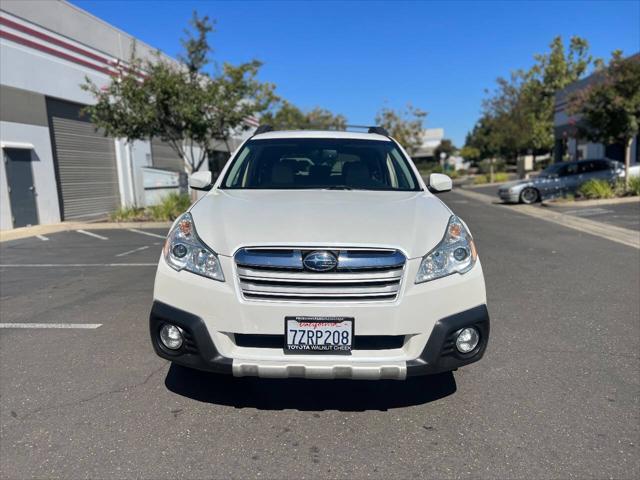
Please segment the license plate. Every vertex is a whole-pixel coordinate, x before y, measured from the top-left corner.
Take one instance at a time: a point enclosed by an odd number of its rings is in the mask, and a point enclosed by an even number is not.
[[[303,353],[320,352],[337,354],[342,353],[347,354],[351,352],[353,338],[354,322],[353,317],[285,317],[285,336],[286,340],[285,349],[288,353]]]

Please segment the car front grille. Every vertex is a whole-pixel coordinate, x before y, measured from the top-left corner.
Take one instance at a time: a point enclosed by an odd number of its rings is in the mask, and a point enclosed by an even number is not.
[[[400,251],[392,249],[336,249],[246,248],[238,251],[235,256],[238,277],[241,291],[244,298],[254,300],[327,302],[362,301],[392,301],[396,299],[400,289],[406,258]],[[313,252],[329,252],[336,261],[335,267],[327,271],[312,271],[305,267],[304,259]]]

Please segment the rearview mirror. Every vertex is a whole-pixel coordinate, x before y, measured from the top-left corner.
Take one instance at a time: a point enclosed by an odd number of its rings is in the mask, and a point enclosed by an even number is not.
[[[193,189],[198,190],[209,191],[212,187],[212,173],[209,171],[194,172],[189,178],[189,186]]]
[[[446,175],[437,173],[432,173],[429,177],[429,183],[428,185],[430,190],[436,193],[446,192],[452,190],[452,181],[450,177]]]

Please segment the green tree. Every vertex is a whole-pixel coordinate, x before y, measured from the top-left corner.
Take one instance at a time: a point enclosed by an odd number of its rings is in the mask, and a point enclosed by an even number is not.
[[[346,129],[346,119],[343,115],[337,114],[335,115],[328,110],[317,107],[307,112],[304,112],[294,105],[287,101],[283,101],[279,107],[275,112],[266,112],[261,118],[261,123],[268,124],[279,130],[304,129],[341,130]]]
[[[509,78],[498,77],[496,89],[490,92],[483,102],[482,116],[472,133],[465,145],[477,148],[480,152],[480,158],[492,158],[496,156],[515,161],[519,155],[530,150],[540,152],[551,152],[554,145],[553,124],[556,92],[583,77],[591,65],[598,64],[589,54],[588,41],[579,37],[571,37],[567,51],[560,36],[553,38],[547,53],[536,55],[534,65],[528,70],[519,70],[512,72]]]
[[[479,160],[490,158],[498,155],[497,135],[494,134],[495,126],[492,118],[485,114],[478,121],[474,126],[471,132],[468,133],[465,140],[465,148],[469,147],[475,149],[478,153],[475,159],[476,163]]]
[[[480,159],[481,153],[479,149],[475,147],[469,145],[465,145],[460,151],[460,155],[466,160],[471,162],[475,162]]]
[[[184,161],[190,171],[197,171],[217,145],[223,143],[230,149],[229,141],[232,135],[250,127],[245,122],[246,118],[267,110],[276,98],[273,84],[258,82],[257,76],[262,63],[256,60],[236,66],[224,62],[220,73],[212,75],[204,69],[209,63],[212,50],[207,37],[213,30],[215,24],[206,16],[200,17],[194,12],[190,29],[182,43],[184,51],[178,64],[163,59],[158,52],[152,60],[140,60],[133,52],[129,65],[119,67],[119,74],[103,89],[87,78],[81,87],[93,94],[96,104],[86,108],[96,126],[103,128],[106,135],[123,138],[129,141],[159,138],[167,142]]]
[[[412,155],[420,148],[423,142],[423,125],[427,112],[408,104],[405,110],[396,110],[386,107],[382,108],[376,115],[375,121],[377,125],[386,128],[390,135],[394,138]]]
[[[638,135],[640,120],[640,58],[634,57],[623,59],[620,51],[615,51],[607,68],[599,71],[593,84],[575,93],[570,100],[570,111],[575,115],[579,115],[578,128],[579,133],[592,141],[608,144],[615,143],[620,143],[625,146],[625,187],[629,187],[629,170],[631,154],[631,144],[634,136]]]
[[[443,154],[445,159],[450,157],[454,153],[458,150],[457,149],[451,140],[444,138],[440,143],[434,151],[434,155],[437,161],[440,159],[440,155]]]
[[[555,94],[570,84],[584,77],[587,73],[590,66],[600,63],[589,54],[589,45],[586,39],[575,36],[570,39],[568,50],[566,52],[562,37],[556,36],[549,46],[549,52],[545,54],[539,54],[534,57],[536,62],[532,68],[524,74],[521,96],[522,107],[529,131],[528,148],[533,150],[552,151],[554,144],[554,136],[553,127],[555,103]]]

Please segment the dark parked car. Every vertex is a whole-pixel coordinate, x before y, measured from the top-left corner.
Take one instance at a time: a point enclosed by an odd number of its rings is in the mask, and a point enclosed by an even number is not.
[[[603,159],[585,160],[559,163],[551,165],[541,172],[536,178],[506,183],[499,188],[498,193],[499,197],[505,202],[532,204],[539,201],[575,193],[584,182],[594,179],[608,180],[612,182],[625,173],[621,162]]]

